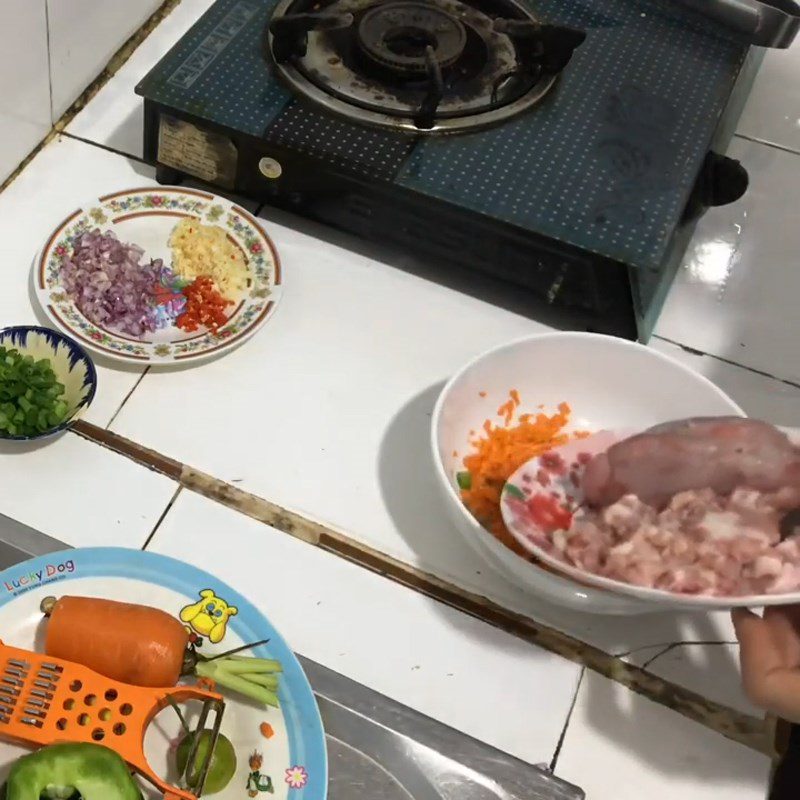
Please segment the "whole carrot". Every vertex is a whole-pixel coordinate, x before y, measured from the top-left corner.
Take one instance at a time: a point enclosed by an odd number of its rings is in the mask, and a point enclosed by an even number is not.
[[[45,650],[48,655],[69,661],[83,664],[108,677],[134,685],[152,687],[170,687],[178,683],[184,664],[184,654],[190,638],[185,628],[178,620],[161,610],[139,605],[95,598],[63,596],[51,606],[46,633]]]
[[[46,632],[45,651],[48,655],[84,665],[110,678],[134,685],[164,688],[173,686],[184,676],[196,676],[245,695],[263,704],[277,706],[280,663],[274,660],[247,657],[235,654],[256,645],[246,645],[233,651],[210,657],[201,656],[189,643],[189,634],[182,623],[164,611],[146,606],[96,598],[64,596],[58,599],[50,597],[42,601],[41,610],[49,619]]]

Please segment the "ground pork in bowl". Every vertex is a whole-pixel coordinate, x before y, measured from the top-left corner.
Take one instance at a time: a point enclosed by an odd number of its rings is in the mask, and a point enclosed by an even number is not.
[[[800,603],[800,444],[795,431],[781,430],[765,422],[737,417],[716,416],[711,418],[680,420],[632,435],[604,431],[583,441],[572,441],[545,454],[555,466],[549,472],[542,456],[522,465],[505,486],[501,506],[509,530],[524,551],[576,579],[629,596],[663,604],[710,608]]]
[[[744,415],[741,409],[713,383],[671,358],[645,346],[612,337],[572,332],[536,335],[505,344],[475,358],[450,379],[438,399],[432,418],[431,443],[438,482],[446,511],[468,545],[512,583],[547,602],[590,613],[609,614],[640,614],[664,609],[650,601],[583,584],[545,568],[510,548],[504,538],[481,524],[465,504],[459,478],[464,482],[465,458],[475,451],[474,442],[481,440],[486,420],[494,427],[503,427],[510,414],[513,427],[524,414],[556,416],[561,403],[570,407],[563,433],[624,428],[642,429],[681,417],[729,415]],[[508,478],[526,458],[508,470]]]

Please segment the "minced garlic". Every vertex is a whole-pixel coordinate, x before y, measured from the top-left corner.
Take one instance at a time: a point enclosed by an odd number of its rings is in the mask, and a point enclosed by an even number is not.
[[[230,241],[225,231],[218,226],[201,224],[195,219],[187,217],[177,224],[170,237],[169,243],[173,253],[172,271],[188,281],[202,276],[211,277],[222,295],[230,299],[237,299],[246,290],[249,275],[246,261],[240,248]]]

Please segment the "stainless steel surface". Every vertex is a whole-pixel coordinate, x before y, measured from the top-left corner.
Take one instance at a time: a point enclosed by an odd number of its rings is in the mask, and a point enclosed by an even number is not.
[[[745,35],[751,44],[773,48],[788,48],[794,40],[800,28],[800,6],[792,0],[678,0],[683,4],[691,7],[703,14],[717,20],[734,30]]]
[[[498,800],[582,800],[584,793],[541,769],[523,762],[393,701],[304,657],[298,656],[315,692],[325,727],[329,760],[329,800]],[[29,558],[69,548],[62,542],[0,515],[0,570]]]
[[[4,569],[27,559],[70,548],[66,544],[34,529],[24,525],[0,514],[0,569]]]
[[[393,701],[301,656],[301,662],[316,693],[327,735],[330,765],[329,800],[349,800],[356,796],[378,800],[537,800],[580,800],[585,793],[543,770],[507,755]]]

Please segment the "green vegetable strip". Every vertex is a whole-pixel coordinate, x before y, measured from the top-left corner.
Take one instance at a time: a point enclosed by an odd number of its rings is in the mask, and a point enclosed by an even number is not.
[[[238,677],[247,680],[271,691],[277,691],[279,682],[277,676],[268,674],[248,673],[238,673]]]
[[[524,492],[516,486],[510,483],[506,483],[504,489],[506,493],[517,499],[524,500],[526,499]]]
[[[280,663],[271,660],[231,656],[233,657],[207,661],[199,660],[195,668],[196,675],[213,681],[221,686],[242,694],[264,705],[279,707],[277,677],[274,673],[280,670]],[[242,671],[243,662],[247,662],[247,671]]]
[[[224,663],[227,671],[234,673],[239,673],[243,672],[252,673],[280,673],[282,669],[281,663],[275,660],[236,656],[232,656],[228,658],[214,659],[214,663]]]
[[[264,671],[269,671],[282,672],[283,670],[282,664],[278,660],[270,659],[265,659],[240,655],[233,655],[227,658],[232,661],[255,663],[259,664]]]

